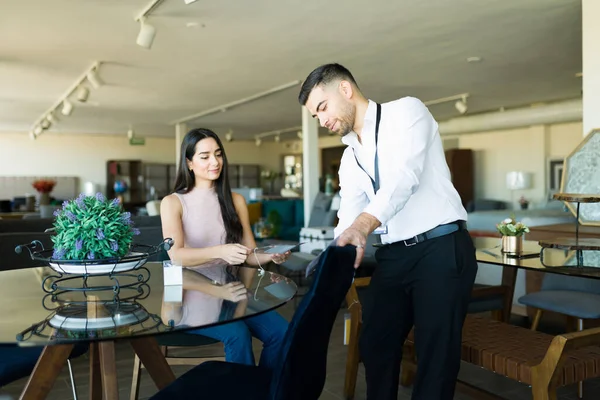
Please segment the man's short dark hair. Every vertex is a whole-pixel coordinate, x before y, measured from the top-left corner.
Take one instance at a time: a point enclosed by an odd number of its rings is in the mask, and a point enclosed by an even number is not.
[[[319,85],[326,85],[336,80],[346,80],[352,83],[357,87],[358,87],[354,78],[348,69],[341,65],[336,63],[322,65],[312,71],[303,83],[299,94],[298,99],[301,105],[305,105],[312,90]]]

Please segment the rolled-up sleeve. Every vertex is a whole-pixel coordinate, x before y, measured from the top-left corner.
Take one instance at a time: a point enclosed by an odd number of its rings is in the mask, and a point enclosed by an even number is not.
[[[360,188],[356,181],[356,176],[354,176],[353,167],[355,163],[351,148],[347,147],[343,154],[341,163],[341,167],[339,171],[340,187],[340,207],[337,213],[339,221],[334,230],[334,237],[338,237],[341,233],[349,227],[363,210],[367,204],[368,198],[364,190]]]
[[[393,165],[386,160],[386,164],[382,164],[380,158],[379,163],[380,176],[381,171],[385,169],[386,180],[382,180],[381,185],[375,196],[363,211],[372,215],[384,225],[397,213],[402,209],[410,197],[418,188],[427,152],[437,124],[427,108],[421,101],[415,98],[405,98],[400,102],[392,106],[389,112],[393,112],[392,125],[388,128],[393,132],[386,132],[385,142],[380,144],[394,152]],[[394,110],[393,107],[402,107],[402,110]]]

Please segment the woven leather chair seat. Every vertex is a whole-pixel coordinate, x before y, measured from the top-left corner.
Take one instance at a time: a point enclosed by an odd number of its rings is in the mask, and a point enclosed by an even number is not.
[[[532,382],[531,367],[539,364],[544,357],[554,336],[478,316],[468,315],[464,323],[461,357],[463,361],[470,363],[517,381],[530,385]],[[600,346],[591,346],[567,353],[567,359],[560,370],[557,385],[563,386],[600,376]],[[411,331],[405,344],[412,347],[414,343],[413,331]]]

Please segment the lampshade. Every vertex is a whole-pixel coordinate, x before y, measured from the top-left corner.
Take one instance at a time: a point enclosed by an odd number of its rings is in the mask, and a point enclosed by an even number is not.
[[[526,172],[520,171],[512,171],[507,173],[506,178],[506,185],[509,190],[520,190],[529,189],[531,186],[531,174]]]

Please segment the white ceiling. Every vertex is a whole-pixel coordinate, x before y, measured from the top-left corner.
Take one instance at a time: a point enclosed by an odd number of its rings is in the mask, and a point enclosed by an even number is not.
[[[32,125],[96,60],[104,62],[99,73],[106,85],[92,92],[86,105],[75,104],[75,111],[43,135],[67,132],[124,134],[132,124],[138,136],[174,136],[171,121],[252,95],[289,82],[304,79],[313,68],[326,62],[339,62],[350,68],[366,96],[384,102],[407,94],[428,100],[469,91],[469,113],[474,113],[581,96],[581,80],[574,75],[581,70],[581,0],[374,0],[370,2],[350,0],[252,0],[201,0],[186,6],[183,0],[167,0],[148,18],[158,31],[151,51],[134,44],[140,27],[134,20],[149,0],[3,0],[0,15],[0,132],[30,131]],[[187,126],[205,126],[222,133],[232,129],[237,138],[300,124],[300,107],[297,102],[298,87],[195,121]],[[458,116],[451,103],[430,107],[439,120]],[[470,55],[484,58],[480,64],[470,64],[465,61]]]

